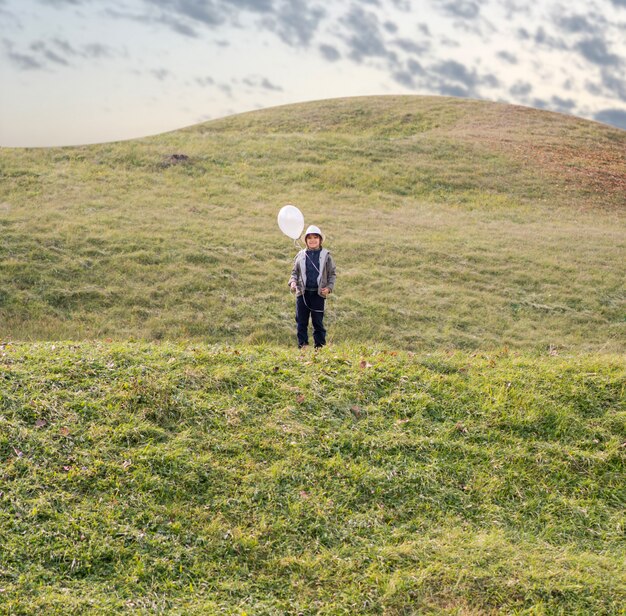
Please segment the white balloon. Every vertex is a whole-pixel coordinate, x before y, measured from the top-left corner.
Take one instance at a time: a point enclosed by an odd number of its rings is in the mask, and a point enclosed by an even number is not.
[[[292,205],[286,205],[278,212],[278,224],[281,231],[289,237],[295,240],[300,237],[304,228],[304,217],[298,208]]]

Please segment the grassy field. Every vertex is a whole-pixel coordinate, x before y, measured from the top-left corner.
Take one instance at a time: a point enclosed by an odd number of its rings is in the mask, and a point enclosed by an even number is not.
[[[327,318],[333,343],[379,343],[406,350],[518,348],[594,352],[624,352],[626,338],[624,264],[626,257],[626,131],[557,114],[493,103],[430,97],[373,97],[307,103],[245,114],[138,141],[70,148],[0,149],[0,340],[164,339],[233,344],[294,344],[293,301],[285,286],[295,248],[276,226],[276,213],[285,202],[300,206],[308,223],[321,225],[338,265],[337,292],[330,302]]]
[[[166,613],[171,614],[622,614],[626,599],[626,577],[624,573],[626,368],[623,355],[531,356],[514,352],[417,354],[343,345],[304,355],[278,346],[235,347],[160,343],[47,343],[3,344],[0,355],[0,614]]]
[[[0,149],[0,614],[383,614],[516,615],[624,614],[626,495],[626,131],[562,115],[507,105],[448,98],[391,96],[321,101],[244,114],[137,141],[69,148]],[[299,206],[308,222],[322,226],[338,266],[337,286],[326,311],[330,345],[317,353],[295,351],[294,303],[286,285],[296,247],[277,229],[276,214],[286,202]]]

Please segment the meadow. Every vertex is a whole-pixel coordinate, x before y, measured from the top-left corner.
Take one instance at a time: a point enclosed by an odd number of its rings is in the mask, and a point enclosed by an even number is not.
[[[5,344],[1,356],[0,443],[0,613],[9,614],[453,614],[621,614],[626,600],[624,545],[626,486],[624,475],[626,365],[622,356],[534,357],[512,352],[411,354],[366,347],[329,347],[316,354],[269,347],[88,342]]]
[[[329,303],[328,316],[333,342],[381,343],[404,350],[515,348],[623,352],[625,339],[625,291],[626,137],[624,131],[562,115],[492,103],[429,97],[375,97],[302,104],[240,115],[137,141],[68,148],[0,150],[0,318],[3,340],[93,339],[202,340],[207,342],[293,344],[293,302],[286,283],[296,248],[278,229],[275,218],[282,204],[293,203],[303,211],[306,221],[321,226],[338,265],[338,290]]]
[[[623,614],[626,603],[626,360],[626,131],[563,115],[496,103],[436,97],[389,96],[321,101],[252,112],[130,142],[47,149],[0,149],[0,614],[300,614],[469,615]],[[300,207],[308,223],[320,225],[337,263],[337,285],[326,314],[330,344],[319,352],[295,350],[294,303],[286,284],[297,247],[277,229],[276,214],[288,202]]]

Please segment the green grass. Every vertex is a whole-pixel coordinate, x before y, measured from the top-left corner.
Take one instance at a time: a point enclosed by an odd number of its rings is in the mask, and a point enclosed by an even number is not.
[[[0,150],[0,614],[451,614],[624,614],[625,591],[626,321],[625,287],[626,133],[600,124],[510,105],[436,97],[371,97],[306,103],[245,114],[146,139],[84,147]],[[330,345],[316,354],[295,352],[293,305],[286,283],[296,249],[277,229],[276,213],[292,202],[325,231],[339,269],[336,291],[327,304]]]
[[[518,348],[533,351],[554,347],[570,351],[624,352],[626,306],[622,265],[625,259],[626,132],[562,115],[492,103],[430,97],[373,97],[307,103],[240,115],[143,140],[82,147],[0,150],[0,336],[5,340],[184,339],[227,344],[293,344],[293,304],[286,285],[295,248],[276,226],[276,213],[285,202],[300,206],[308,222],[322,226],[338,266],[337,292],[330,302],[328,320],[334,342],[383,343],[406,350]],[[188,161],[172,162],[171,154],[186,154]]]
[[[624,565],[626,366],[623,356],[598,355],[554,356],[502,351],[498,353],[410,353],[344,345],[304,354],[269,346],[228,347],[199,344],[87,343],[24,343],[3,345],[0,360],[0,614],[58,613],[393,614],[620,614],[626,601]]]

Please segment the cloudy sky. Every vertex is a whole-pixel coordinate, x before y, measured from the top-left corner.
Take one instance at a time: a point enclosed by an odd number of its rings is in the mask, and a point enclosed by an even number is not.
[[[249,110],[296,102],[346,96],[385,94],[438,94],[509,102],[577,115],[626,129],[626,0],[401,0],[15,0],[0,0],[0,146],[46,146],[102,142],[150,135]]]

